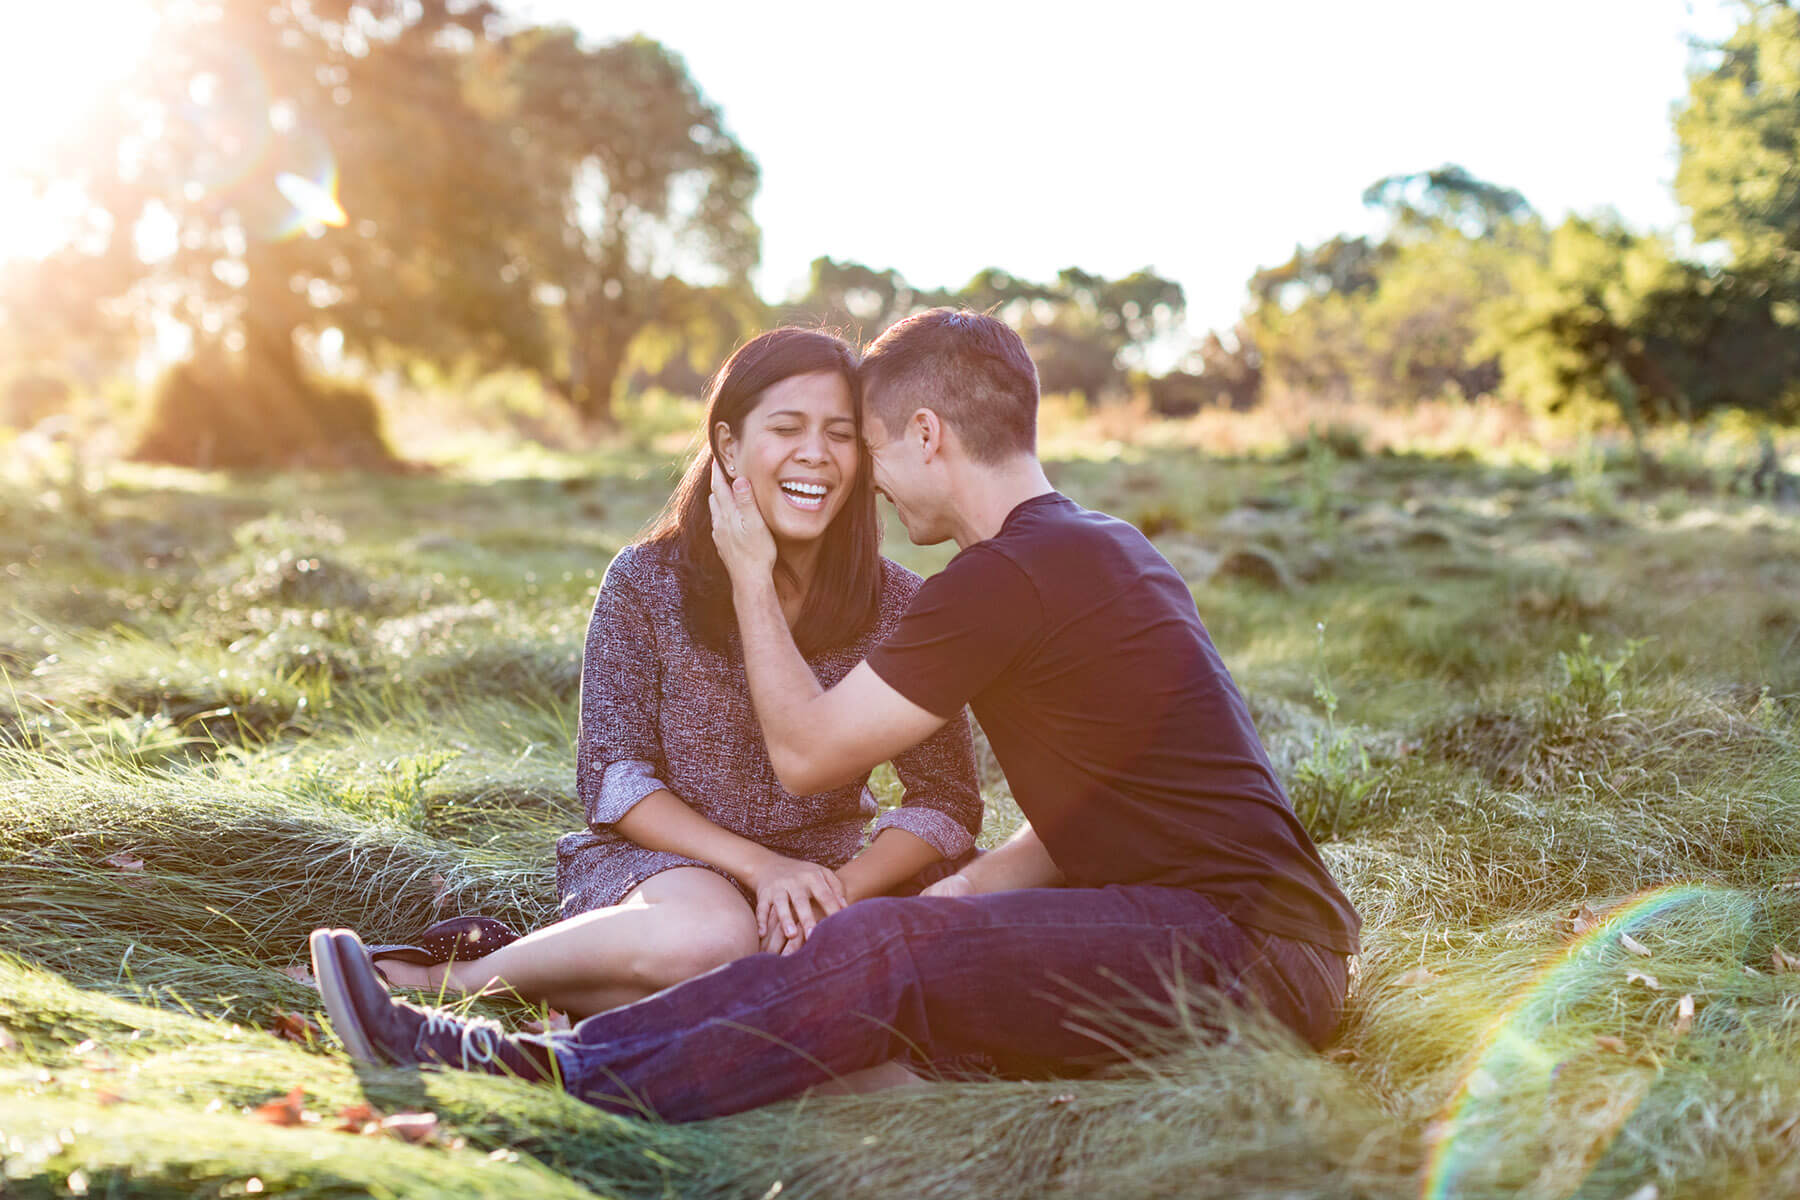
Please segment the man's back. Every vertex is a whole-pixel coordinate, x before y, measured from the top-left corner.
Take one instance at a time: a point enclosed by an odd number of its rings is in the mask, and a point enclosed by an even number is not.
[[[1186,583],[1134,527],[1051,492],[1018,505],[996,536],[968,547],[923,588],[897,631],[868,662],[891,686],[925,709],[947,715],[968,701],[985,730],[1023,811],[1072,887],[1141,882],[1192,889],[1213,898],[1225,914],[1244,925],[1353,953],[1359,921],[1291,811],[1239,694],[1203,626]]]

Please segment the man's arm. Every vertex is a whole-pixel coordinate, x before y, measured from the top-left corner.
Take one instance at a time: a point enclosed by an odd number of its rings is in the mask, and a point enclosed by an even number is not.
[[[881,831],[866,848],[837,871],[849,902],[884,894],[942,857],[937,850],[921,839],[902,829],[890,828]]]
[[[922,894],[926,896],[959,896],[1029,888],[1059,886],[1063,881],[1063,876],[1031,826],[1025,823],[1000,847],[976,858],[958,872],[926,888]]]
[[[730,576],[752,699],[775,772],[784,787],[795,795],[808,795],[854,780],[872,767],[927,738],[946,721],[908,700],[862,663],[831,690],[823,690],[794,643],[774,585],[775,546],[745,481],[740,489],[727,484],[715,464],[711,505],[715,540]]]

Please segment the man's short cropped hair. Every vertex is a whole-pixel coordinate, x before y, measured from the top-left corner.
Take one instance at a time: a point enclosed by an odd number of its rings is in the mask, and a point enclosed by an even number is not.
[[[860,368],[867,413],[879,418],[890,436],[896,436],[917,409],[929,408],[954,430],[968,454],[977,461],[992,463],[1035,452],[1039,386],[1036,368],[1020,336],[996,317],[967,310],[936,308],[904,318],[885,331],[866,351]]]

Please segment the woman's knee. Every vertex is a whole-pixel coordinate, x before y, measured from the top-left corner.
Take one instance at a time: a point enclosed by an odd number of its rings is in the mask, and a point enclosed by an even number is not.
[[[677,931],[672,930],[652,944],[640,947],[634,959],[634,974],[640,982],[655,989],[667,987],[758,951],[759,945],[752,917],[747,910],[743,913],[719,914],[686,923]]]

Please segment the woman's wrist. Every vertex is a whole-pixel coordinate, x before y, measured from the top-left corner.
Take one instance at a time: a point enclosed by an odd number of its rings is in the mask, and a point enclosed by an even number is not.
[[[726,865],[726,870],[754,892],[757,888],[760,880],[770,866],[781,860],[782,856],[767,848],[745,839],[741,839],[742,843],[732,863]]]
[[[838,869],[837,874],[845,889],[849,902],[855,902],[886,891],[891,885],[883,885],[881,881],[875,877],[866,864],[862,863],[859,857],[851,860]]]

